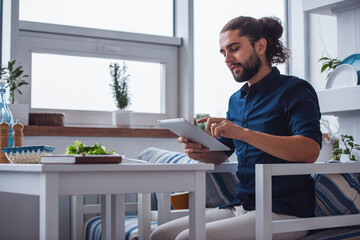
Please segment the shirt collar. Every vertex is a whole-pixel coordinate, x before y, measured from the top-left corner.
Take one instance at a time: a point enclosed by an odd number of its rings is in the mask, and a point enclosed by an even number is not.
[[[255,89],[261,93],[265,93],[266,90],[270,88],[269,87],[272,83],[273,85],[274,80],[280,76],[280,72],[277,67],[273,67],[271,72],[266,76],[255,84],[251,85],[252,86],[250,87]],[[241,88],[240,90],[241,92],[241,97],[243,97],[247,94],[249,93],[250,88],[246,82]]]

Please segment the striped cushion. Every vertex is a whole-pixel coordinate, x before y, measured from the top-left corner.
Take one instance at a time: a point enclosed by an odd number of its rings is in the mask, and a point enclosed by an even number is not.
[[[228,204],[234,199],[236,186],[238,180],[235,173],[206,173],[206,207],[210,208],[217,207],[222,204]],[[190,158],[185,154],[183,153],[169,151],[156,148],[148,148],[139,154],[138,159],[146,161],[150,163],[168,163],[172,164],[179,163],[197,163],[199,162]],[[156,194],[152,194],[152,209],[156,209],[157,200]]]
[[[85,240],[100,240],[101,238],[101,216],[97,216],[88,220],[85,224],[85,228],[84,232]],[[125,219],[125,240],[134,240],[138,238],[138,222],[137,215],[135,214],[126,214]],[[151,231],[157,226],[157,222],[153,221],[152,223],[151,221]]]
[[[345,215],[343,214],[356,214],[360,213],[360,184],[356,174],[315,174],[313,176],[315,184],[315,195],[316,199],[315,210],[315,215],[318,216]]]
[[[301,240],[351,240],[360,239],[360,227],[358,226],[356,227],[346,227],[329,229],[323,230],[311,231],[311,232],[308,236],[298,239]]]

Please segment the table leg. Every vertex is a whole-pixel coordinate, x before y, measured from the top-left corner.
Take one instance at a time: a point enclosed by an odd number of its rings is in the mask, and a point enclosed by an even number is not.
[[[194,192],[189,192],[189,238],[192,240],[205,240],[205,207],[206,203],[205,194],[205,172],[204,171],[200,172],[195,172],[195,188]]]
[[[112,240],[121,239],[125,239],[125,194],[118,194],[116,195],[111,195],[111,236]]]
[[[50,239],[57,240],[59,236],[59,194],[58,173],[40,173],[40,193],[39,197],[40,211],[40,240],[46,240]]]
[[[109,224],[111,221],[111,200],[110,196],[112,195],[101,195],[101,239],[106,240],[110,240],[111,238],[111,225]]]
[[[261,165],[256,165],[256,171],[255,175],[256,177],[255,181],[256,189],[256,239],[267,240],[271,240],[272,238],[272,184],[271,165],[265,164],[264,165],[260,164]]]
[[[151,197],[150,193],[139,193],[138,196],[138,232],[139,240],[148,240],[150,239],[151,227]]]
[[[160,225],[165,223],[171,220],[171,193],[159,193],[158,196],[158,224]]]

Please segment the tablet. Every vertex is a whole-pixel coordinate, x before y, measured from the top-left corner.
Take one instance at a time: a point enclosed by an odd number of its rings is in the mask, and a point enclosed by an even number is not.
[[[192,124],[186,120],[182,118],[177,118],[175,119],[170,119],[158,120],[159,125],[170,130],[177,135],[188,139],[193,142],[198,143],[209,149],[211,151],[227,151],[231,149],[214,138],[196,126]]]

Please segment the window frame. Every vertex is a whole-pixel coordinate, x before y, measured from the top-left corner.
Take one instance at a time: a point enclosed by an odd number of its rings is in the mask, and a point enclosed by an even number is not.
[[[171,64],[174,69],[166,69],[164,73],[173,75],[177,79],[176,86],[170,92],[166,90],[166,94],[173,94],[172,98],[176,102],[170,110],[175,115],[164,113],[167,115],[153,114],[146,114],[144,120],[136,121],[143,116],[140,114],[134,114],[134,125],[154,127],[155,119],[160,119],[168,117],[181,117],[193,122],[194,114],[194,53],[193,48],[194,44],[193,13],[194,0],[173,0],[174,32],[174,37],[167,37],[133,33],[117,32],[122,35],[121,40],[125,43],[129,42],[134,43],[147,43],[151,46],[171,46],[176,48],[177,59],[177,64]],[[11,59],[16,59],[18,64],[23,65],[25,72],[31,68],[25,54],[21,58],[19,53],[21,49],[19,41],[20,36],[19,5],[19,0],[3,0],[4,4],[3,8],[3,12],[8,13],[3,15],[2,56],[3,63]],[[82,115],[74,116],[74,121],[68,117],[70,115],[65,116],[65,124],[69,125],[73,122],[78,122],[82,125],[92,125],[86,122],[91,122],[90,118],[96,117],[97,113],[91,112],[83,112]],[[23,95],[17,95],[15,99],[15,103],[24,103],[29,104],[30,95],[29,85],[22,87]],[[110,35],[114,34],[117,31],[103,31]],[[54,25],[50,24],[48,30],[49,32]],[[30,109],[31,112],[36,112],[38,109]],[[108,118],[110,118],[111,112],[107,112]],[[23,26],[21,32],[26,32]],[[77,36],[77,30],[72,31]],[[144,121],[145,125],[140,124]],[[169,109],[171,104],[167,103],[169,107]],[[108,125],[107,121],[104,125]],[[59,110],[54,111],[59,113]]]
[[[163,78],[161,94],[161,109],[163,113],[159,114],[145,113],[134,112],[133,124],[141,126],[152,126],[157,125],[157,119],[177,117],[178,112],[177,105],[178,97],[177,93],[178,77],[178,47],[181,46],[181,39],[176,37],[167,37],[123,32],[75,27],[51,24],[20,21],[19,26],[19,49],[18,54],[20,62],[22,63],[26,72],[30,74],[29,83],[29,87],[23,89],[23,95],[17,96],[19,103],[31,103],[31,53],[43,53],[106,58],[117,58],[127,60],[152,62],[161,63],[163,67]],[[111,124],[111,112],[105,111],[81,111],[62,109],[41,109],[31,108],[31,112],[65,112],[65,124],[74,125],[107,125]]]

